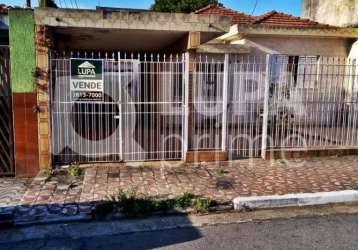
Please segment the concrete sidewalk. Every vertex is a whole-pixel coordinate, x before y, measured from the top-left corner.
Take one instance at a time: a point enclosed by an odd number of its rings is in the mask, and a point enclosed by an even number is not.
[[[40,177],[35,178],[17,203],[12,205],[14,213],[13,218],[17,224],[39,223],[44,222],[90,219],[90,214],[95,203],[105,200],[111,195],[115,194],[119,188],[127,189],[134,188],[149,195],[157,195],[171,197],[179,195],[183,192],[187,192],[208,197],[220,202],[232,201],[236,197],[241,197],[327,192],[345,190],[358,190],[358,156],[346,156],[342,157],[327,157],[284,161],[280,160],[266,161],[259,159],[251,159],[215,164],[210,163],[192,164],[174,164],[157,162],[154,166],[147,163],[126,163],[93,165],[85,169],[83,177],[77,180],[72,180],[64,176],[54,176],[48,181]],[[0,203],[1,210],[9,209],[8,205]]]

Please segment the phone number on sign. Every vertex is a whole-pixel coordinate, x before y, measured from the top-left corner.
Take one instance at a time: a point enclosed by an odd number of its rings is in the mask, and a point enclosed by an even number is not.
[[[103,101],[103,93],[101,92],[94,92],[82,91],[84,92],[77,91],[73,91],[71,94],[72,101]]]

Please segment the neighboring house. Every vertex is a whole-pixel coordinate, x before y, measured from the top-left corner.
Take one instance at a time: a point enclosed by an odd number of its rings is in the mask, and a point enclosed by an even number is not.
[[[231,10],[220,6],[210,5],[194,13],[201,15],[213,15],[228,16],[232,17],[233,24],[229,32],[216,39],[215,42],[221,42],[248,47],[250,51],[249,55],[276,54],[282,54],[292,56],[314,56],[318,55],[325,56],[337,56],[344,57],[348,55],[351,48],[352,40],[357,38],[358,34],[357,29],[349,28],[342,28],[318,23],[308,19],[304,19],[275,11],[269,12],[260,16],[251,16]]]
[[[311,19],[318,22],[325,23],[331,25],[345,27],[353,27],[358,28],[358,0],[329,0],[331,1],[323,0],[303,0],[302,5],[302,17]],[[350,57],[358,55],[358,40],[353,45],[350,53]]]
[[[0,4],[0,45],[7,45],[8,43],[8,7],[4,5]]]
[[[271,81],[287,83],[287,79],[294,79],[295,84],[299,87],[294,94],[297,97],[302,98],[310,95],[318,101],[326,101],[330,98],[337,102],[342,100],[332,96],[325,96],[317,94],[316,87],[319,82],[317,78],[320,69],[319,66],[311,67],[313,65],[321,63],[323,65],[326,63],[323,57],[358,58],[358,54],[356,46],[353,42],[358,38],[358,28],[343,28],[329,25],[275,11],[271,11],[259,16],[252,16],[229,9],[222,6],[213,5],[209,5],[196,11],[195,14],[203,15],[230,16],[232,19],[232,25],[229,32],[209,42],[208,44],[222,44],[222,46],[238,46],[248,50],[239,54],[258,58],[268,55],[275,55],[275,61],[272,61],[271,67],[272,77]],[[338,111],[333,109],[325,114],[317,114],[321,112],[311,112],[312,121],[318,120],[321,124],[324,115],[331,117]],[[340,88],[339,92],[344,92],[350,85],[351,79],[342,75],[335,78],[347,83]],[[256,82],[256,89],[264,88],[264,83]],[[297,120],[307,119],[306,114],[302,114]],[[332,67],[327,70],[333,74],[337,70]],[[282,64],[286,64],[284,78]],[[240,91],[243,99],[245,95],[244,91]],[[328,81],[321,77],[320,81]],[[317,116],[322,117],[317,120]],[[331,119],[326,119],[327,123]]]
[[[350,105],[357,92],[356,65],[342,59],[338,71],[325,70],[322,66],[336,67],[336,61],[324,61],[326,57],[354,58],[355,52],[350,51],[353,40],[358,38],[358,29],[335,27],[273,11],[258,17],[237,12],[221,6],[210,5],[191,14],[173,13],[160,13],[142,10],[107,8],[92,10],[51,8],[13,9],[9,10],[10,24],[10,42],[15,142],[15,163],[18,175],[32,175],[40,168],[47,168],[75,161],[84,162],[95,162],[153,160],[176,160],[199,161],[225,160],[229,158],[258,157],[269,149],[284,148],[282,141],[288,133],[294,133],[304,137],[312,149],[323,146],[335,147],[358,145],[354,132],[341,128],[342,122],[349,123],[349,128],[355,128],[358,113]],[[75,65],[85,65],[95,81],[90,83],[84,78],[76,80],[76,69]],[[288,140],[289,148],[301,148],[307,145],[300,138]],[[266,146],[266,133],[274,139]],[[295,102],[301,102],[300,110],[296,110]],[[286,111],[287,103],[295,114]]]
[[[358,1],[354,0],[302,0],[302,18],[308,18],[312,20],[336,26],[340,26],[347,27],[347,26],[354,27],[358,27]]]

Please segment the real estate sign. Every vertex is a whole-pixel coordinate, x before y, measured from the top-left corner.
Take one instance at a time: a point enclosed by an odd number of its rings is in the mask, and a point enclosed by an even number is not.
[[[103,60],[97,59],[71,59],[71,73],[70,82],[71,101],[103,101],[104,93],[103,67]]]

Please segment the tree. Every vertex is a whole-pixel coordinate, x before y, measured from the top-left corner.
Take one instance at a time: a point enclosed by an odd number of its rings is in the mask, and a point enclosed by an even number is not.
[[[154,4],[151,6],[151,10],[161,12],[172,12],[189,13],[197,10],[206,6],[210,4],[223,5],[218,2],[218,0],[155,0]]]
[[[50,7],[57,8],[57,6],[54,0],[39,0],[39,4],[38,2],[39,7]]]

